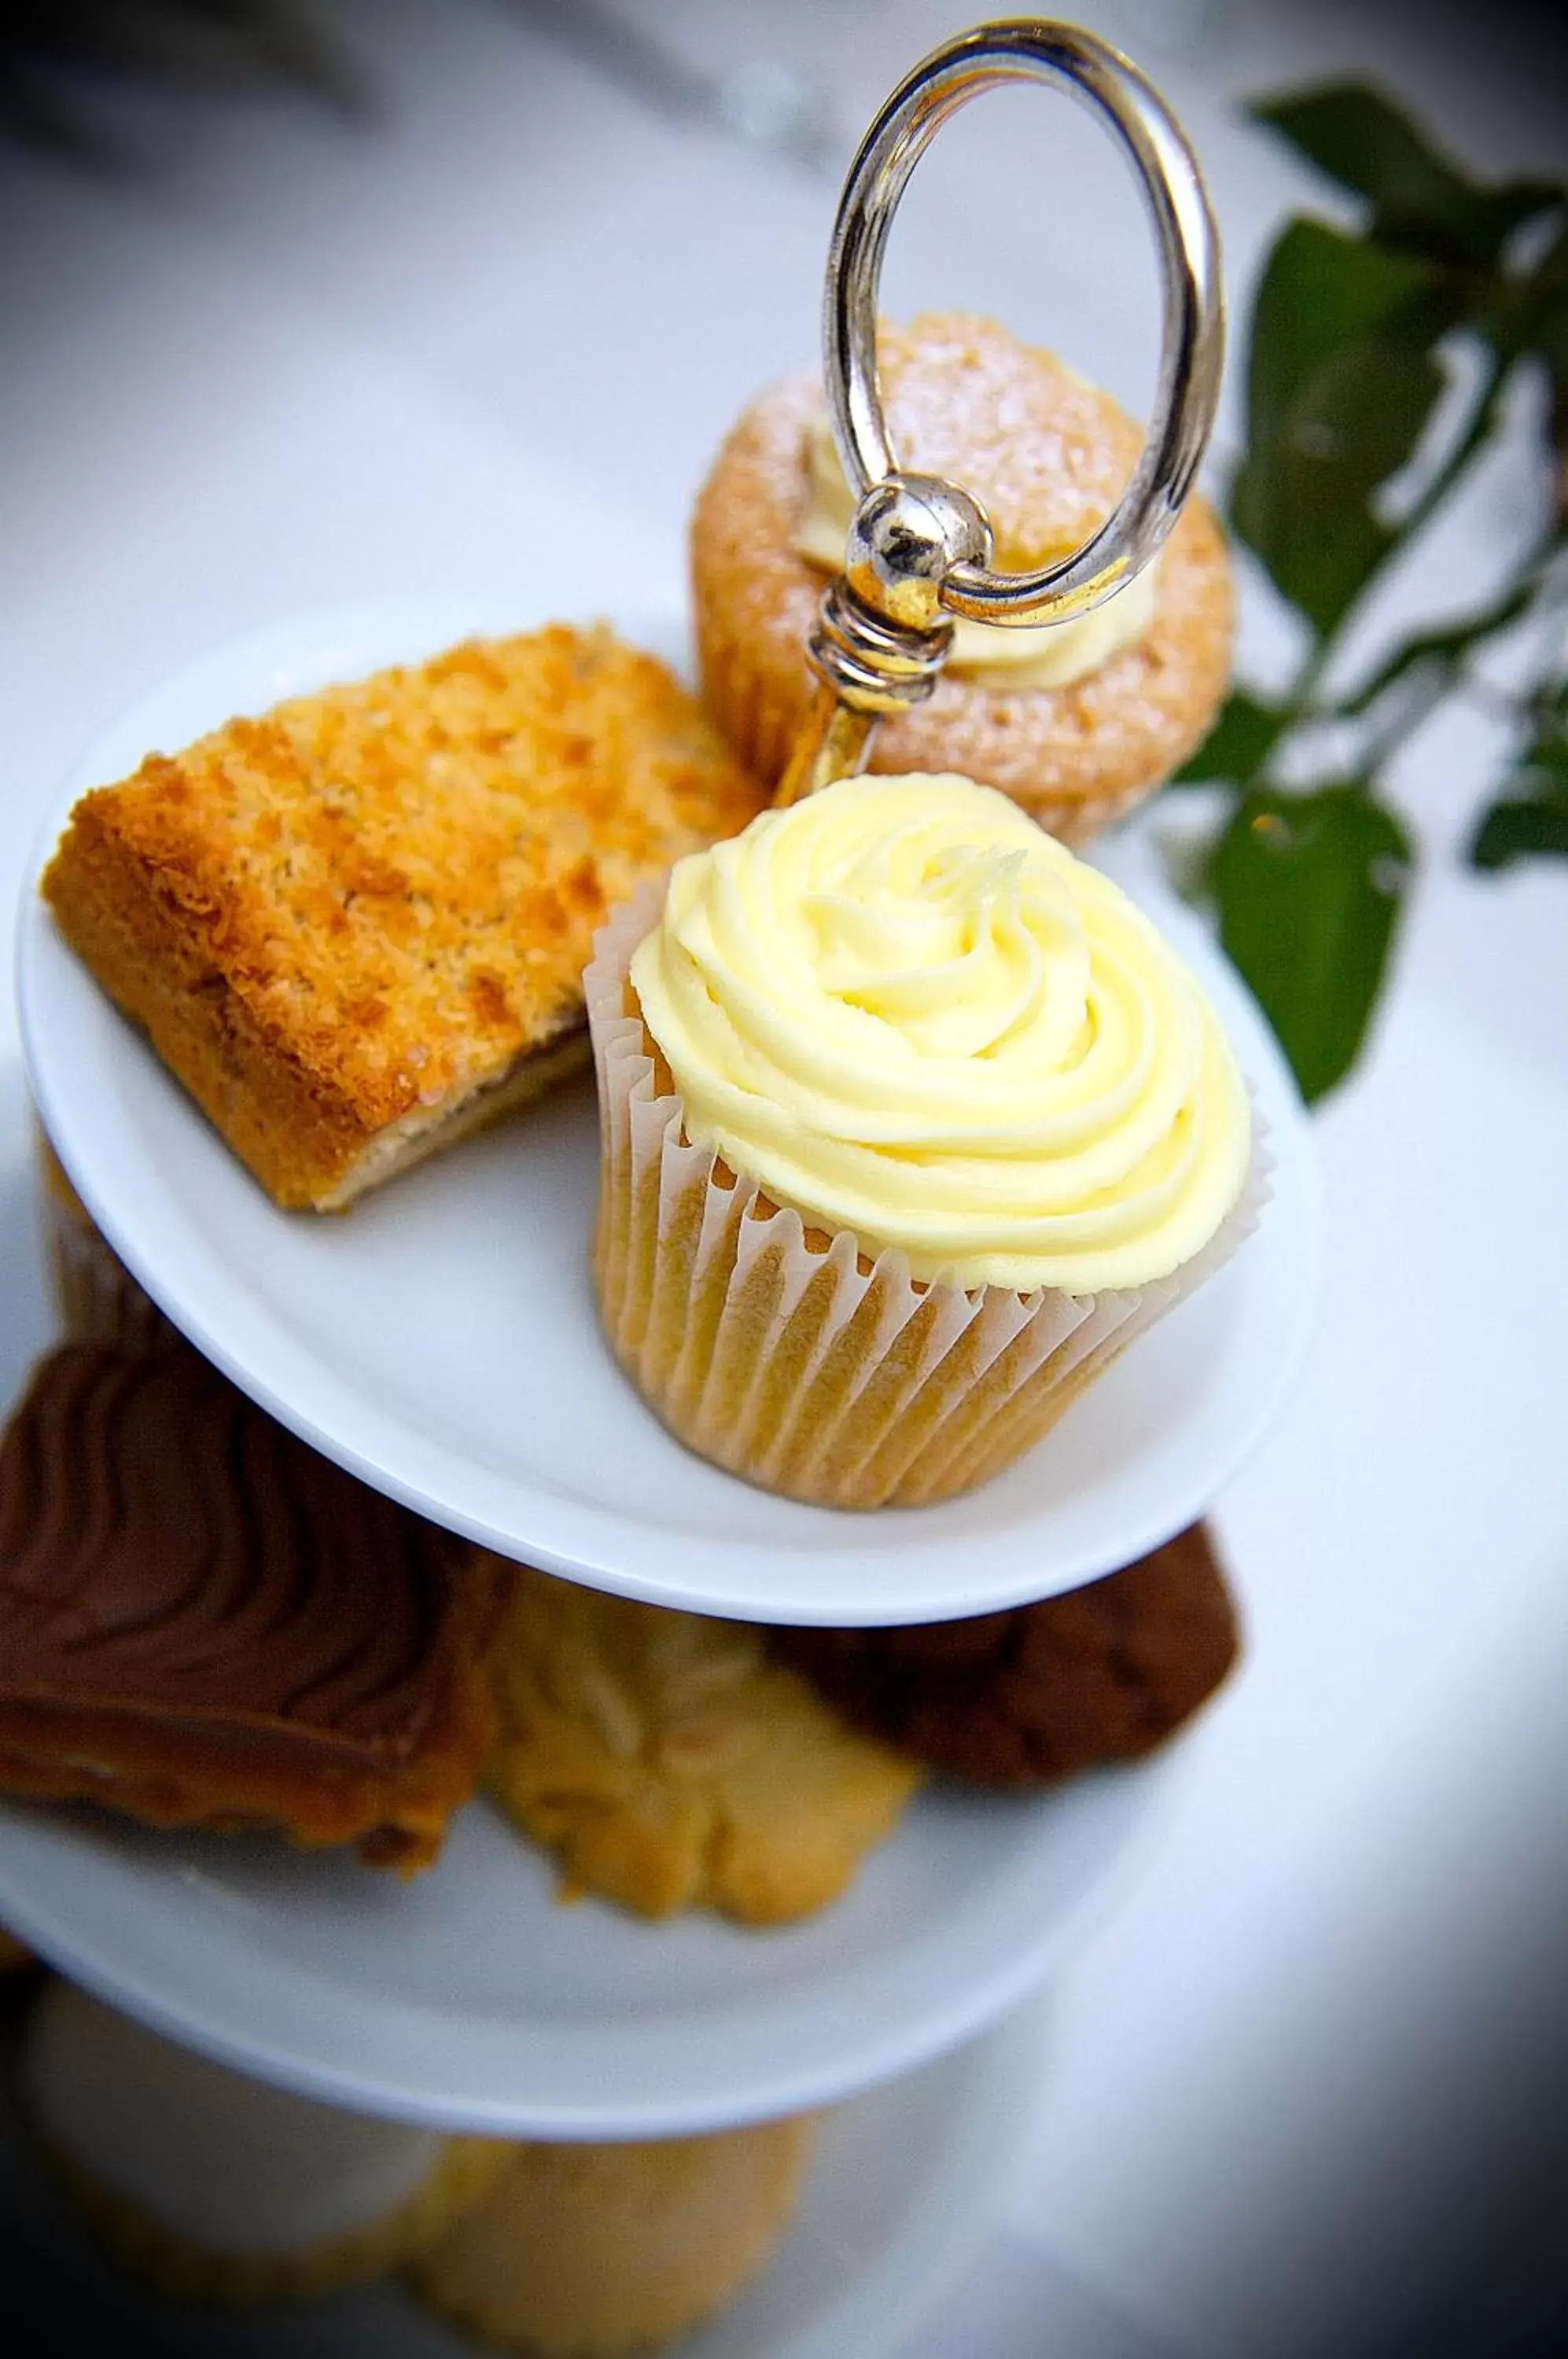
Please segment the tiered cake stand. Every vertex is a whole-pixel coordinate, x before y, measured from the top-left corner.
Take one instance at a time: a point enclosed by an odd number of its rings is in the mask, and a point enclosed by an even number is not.
[[[30,1086],[62,1160],[108,1240],[175,1322],[240,1385],[321,1450],[439,1522],[564,1576],[670,1606],[751,1619],[866,1625],[958,1616],[1060,1592],[1121,1567],[1199,1516],[1265,1432],[1306,1349],[1318,1280],[1318,1194],[1305,1125],[1290,1080],[1258,1011],[1134,834],[1098,853],[1179,944],[1219,1008],[1266,1124],[1273,1190],[1259,1230],[1227,1268],[1127,1354],[1023,1463],[966,1499],[859,1517],[768,1496],[693,1459],[667,1435],[615,1370],[595,1327],[585,1265],[597,1152],[592,1083],[568,1090],[497,1133],[429,1164],[339,1223],[278,1214],[59,941],[34,892],[23,908],[18,975]],[[1042,1797],[928,1790],[841,1902],[803,1925],[758,1934],[703,1917],[652,1928],[595,1902],[558,1906],[551,1874],[480,1801],[461,1815],[440,1864],[409,1886],[267,1841],[157,1834],[87,1813],[12,1805],[0,1811],[0,1919],[101,1996],[242,2069],[352,2106],[461,2130],[566,2138],[679,2135],[841,2101],[875,2087],[900,2150],[917,2116],[964,2159],[909,2180],[894,2223],[934,2266],[958,2251],[938,2217],[974,2222],[1007,2155],[1034,2032],[1008,2016],[1040,1984],[1146,1840],[1162,1779],[1159,1767],[1092,1775]],[[851,481],[867,495],[815,655],[827,686],[793,788],[860,755],[876,713],[897,698],[854,633],[934,677],[951,610],[1022,620],[1086,610],[1146,563],[1181,504],[1212,415],[1218,293],[1202,186],[1175,125],[1133,70],[1086,36],[1040,26],[987,27],[937,52],[887,103],[850,178],[829,275],[829,379]],[[877,406],[869,336],[881,243],[901,182],[943,114],[980,87],[1026,75],[1089,97],[1138,165],[1160,234],[1167,295],[1166,369],[1149,453],[1116,517],[1081,556],[1018,589],[969,556],[911,587],[873,512],[909,522]],[[604,611],[606,552],[550,552],[549,589],[460,607],[403,604],[299,621],[223,651],[158,690],[92,749],[60,797],[39,862],[79,792],[231,716],[482,631]],[[625,636],[685,664],[685,633],[675,584],[665,614],[610,614]],[[822,2168],[865,2184],[851,2109]],[[768,2351],[879,2348],[868,2327],[854,2343],[768,2341]],[[11,1301],[29,1290],[21,1262],[3,1274]],[[883,2299],[882,2332],[907,2315]]]

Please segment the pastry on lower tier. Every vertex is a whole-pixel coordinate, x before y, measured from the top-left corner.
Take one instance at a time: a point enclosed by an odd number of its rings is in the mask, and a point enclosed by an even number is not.
[[[469,2329],[496,2343],[549,2359],[606,2359],[657,2344],[697,2324],[735,2296],[769,2258],[793,2207],[809,2149],[810,2124],[797,2118],[706,2136],[648,2143],[521,2147],[490,2190],[414,2267],[414,2283],[429,2300]]]
[[[115,2257],[177,2300],[238,2306],[312,2297],[403,2267],[492,2188],[513,2151],[500,2141],[453,2136],[344,2112],[256,2082],[172,2044],[61,1981],[47,1990],[28,2025],[20,2072],[27,2120],[60,2181]]]
[[[1229,560],[1213,510],[1193,496],[1154,565],[1092,614],[1060,625],[1018,629],[960,621],[947,668],[930,700],[882,723],[871,766],[889,773],[957,771],[1005,790],[1064,842],[1080,844],[1169,777],[1205,736],[1226,688],[1233,635]],[[816,371],[764,392],[729,434],[697,503],[691,530],[693,598],[704,695],[736,754],[771,785],[781,777],[814,685],[803,653],[827,578],[841,568],[854,506],[833,444]],[[996,565],[1009,571],[1034,570],[1076,550],[1105,522],[1133,471],[1143,436],[1113,399],[1046,352],[1025,346],[987,319],[932,314],[879,331],[880,364],[888,425],[903,468],[953,478],[985,506],[996,535]]]
[[[1145,1755],[1165,1741],[1224,1682],[1238,1654],[1236,1608],[1205,1527],[1200,1523],[1117,1573],[1044,1601],[963,1621],[877,1629],[776,1629],[771,1637],[779,1658],[804,1674],[853,1724],[906,1750],[935,1767],[991,1785],[1052,1783],[1096,1766]]]
[[[411,1872],[435,1856],[452,1812],[474,1793],[492,1723],[485,1655],[493,1629],[498,1569],[358,1482],[275,1423],[170,1331],[153,1350],[68,1344],[42,1362],[0,1445],[0,1789],[38,1797],[91,1799],[160,1826],[281,1825],[304,1844],[356,1843],[366,1860]]]
[[[66,939],[280,1205],[332,1210],[538,1092],[585,1056],[580,981],[594,928],[609,908],[685,852],[744,825],[761,797],[666,668],[600,630],[552,628],[529,636],[465,644],[428,662],[290,701],[255,719],[236,719],[178,755],[150,754],[132,777],[80,799],[42,885]]]
[[[602,1324],[618,1363],[652,1410],[695,1452],[767,1489],[827,1507],[919,1506],[975,1487],[1038,1441],[1121,1352],[1216,1270],[1254,1227],[1266,1190],[1247,1093],[1218,1016],[1185,962],[1128,897],[995,791],[957,777],[856,777],[837,781],[678,864],[668,886],[614,915],[584,978],[600,1086],[602,1162],[593,1263]]]
[[[527,1833],[559,1853],[568,1894],[597,1893],[650,1918],[704,1904],[754,1925],[781,1922],[819,1909],[845,1888],[866,1852],[890,1831],[923,1773],[887,1744],[854,1733],[799,1675],[768,1658],[764,1633],[753,1626],[626,1601],[520,1568],[495,1653],[500,1729],[488,1770],[492,1792]]]
[[[56,1300],[68,1338],[81,1342],[147,1345],[168,1332],[162,1314],[111,1248],[93,1221],[41,1126],[37,1136],[46,1244]]]

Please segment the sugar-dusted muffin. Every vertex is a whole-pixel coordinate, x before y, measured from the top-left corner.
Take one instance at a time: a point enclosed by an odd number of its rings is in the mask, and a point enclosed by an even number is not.
[[[1229,561],[1213,510],[1194,496],[1153,568],[1093,614],[1062,625],[1018,630],[960,621],[946,672],[929,701],[881,725],[871,767],[889,773],[956,771],[1005,790],[1064,842],[1078,845],[1168,777],[1204,737],[1226,690],[1233,636]],[[736,754],[771,785],[781,777],[813,686],[803,652],[827,576],[841,569],[853,504],[834,448],[817,375],[806,371],[763,394],[732,430],[698,499],[691,531],[693,592],[703,695]],[[957,313],[882,327],[878,345],[886,416],[903,467],[949,476],[982,501],[995,527],[996,565],[1009,571],[1033,570],[1087,542],[1114,508],[1138,460],[1142,435],[1115,402],[1046,352],[1022,345],[992,321]]]
[[[1140,1757],[1167,1741],[1223,1683],[1237,1658],[1236,1611],[1205,1527],[1199,1523],[1118,1572],[1060,1595],[1000,1613],[912,1627],[773,1630],[770,1636],[779,1658],[803,1673],[850,1723],[943,1771],[987,1785],[1048,1785],[1103,1764]]]
[[[995,791],[957,777],[860,777],[833,784],[677,866],[666,896],[616,913],[585,978],[601,1093],[602,1187],[593,1252],[602,1323],[620,1365],[674,1434],[706,1458],[773,1491],[831,1506],[918,1505],[971,1488],[1030,1447],[1122,1349],[1226,1258],[1254,1223],[1262,1190],[1248,1097],[1220,1023],[1190,972],[1128,898]]]
[[[521,1101],[585,1057],[580,979],[595,927],[609,908],[686,851],[738,829],[758,806],[759,793],[664,666],[597,631],[556,626],[529,636],[463,645],[430,661],[285,702],[259,718],[236,719],[178,755],[150,754],[132,777],[80,799],[42,884],[65,938],[280,1205],[332,1210]]]
[[[155,1343],[169,1332],[162,1315],[98,1231],[41,1126],[37,1140],[45,1240],[55,1298],[67,1338],[74,1342],[120,1343],[140,1347]]]
[[[615,2145],[527,2145],[520,2147],[482,2202],[468,2210],[411,2270],[414,2286],[435,2306],[491,2343],[548,2359],[605,2359],[661,2343],[709,2317],[737,2294],[768,2260],[793,2209],[810,2147],[810,2121],[798,2118],[698,2137]]]
[[[485,1654],[494,1628],[499,1568],[347,1474],[278,1425],[169,1329],[153,1349],[67,1344],[43,1361],[0,1443],[0,1789],[36,1798],[90,1799],[158,1826],[281,1826],[304,1844],[355,1843],[367,1861],[409,1873],[434,1859],[452,1811],[474,1794],[493,1723]]]
[[[924,1773],[904,1754],[853,1729],[798,1674],[769,1658],[760,1628],[624,1600],[519,1568],[495,1654],[500,1725],[488,1772],[493,1794],[527,1833],[560,1854],[568,1894],[594,1892],[654,1919],[705,1905],[753,1924],[778,1923],[817,1910],[844,1889],[866,1851],[889,1832]]]
[[[312,2297],[405,2266],[490,2189],[512,2153],[501,2141],[454,2136],[348,2113],[256,2082],[180,2048],[61,1981],[49,1986],[29,2021],[21,2062],[21,2091],[27,2122],[60,2183],[116,2259],[176,2299],[236,2307]]]

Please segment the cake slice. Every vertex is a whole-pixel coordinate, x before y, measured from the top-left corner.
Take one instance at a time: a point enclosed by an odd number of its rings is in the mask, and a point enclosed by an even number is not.
[[[35,1135],[46,1257],[66,1340],[147,1347],[170,1332],[163,1315],[115,1255],[88,1212],[40,1124]]]
[[[775,1655],[804,1676],[851,1725],[949,1775],[998,1787],[1048,1786],[1109,1763],[1143,1757],[1171,1737],[1221,1686],[1240,1657],[1238,1612],[1206,1527],[1200,1522],[1127,1567],[1071,1591],[1007,1610],[953,1622],[867,1629],[779,1627],[770,1632]]]
[[[330,1211],[530,1096],[586,1056],[580,978],[604,914],[688,851],[739,830],[760,806],[761,791],[724,752],[695,703],[663,666],[608,633],[556,625],[533,635],[464,644],[429,662],[283,703],[258,719],[235,719],[179,755],[150,754],[132,777],[79,800],[42,885],[66,939],[280,1206]]]
[[[91,1799],[158,1826],[281,1825],[304,1844],[356,1843],[366,1860],[411,1872],[434,1858],[452,1812],[474,1793],[492,1727],[486,1662],[501,1569],[338,1469],[271,1419],[171,1332],[151,1350],[68,1343],[42,1362],[0,1445],[0,1790],[39,1798]]]
[[[660,2347],[732,2301],[769,2259],[795,2208],[811,2153],[814,2121],[796,2117],[673,2140],[518,2145],[484,2196],[411,2266],[415,2288],[432,2307],[485,2343],[537,2359],[606,2359]],[[757,2351],[755,2324],[743,2347]],[[714,2347],[705,2335],[684,2348]]]

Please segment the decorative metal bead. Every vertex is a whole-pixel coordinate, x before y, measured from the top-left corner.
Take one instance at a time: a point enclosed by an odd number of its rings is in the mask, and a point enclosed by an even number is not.
[[[847,538],[844,571],[851,589],[859,602],[887,621],[911,630],[931,631],[945,621],[941,596],[942,585],[955,564],[990,562],[992,533],[983,507],[962,488],[940,477],[901,473],[872,486],[859,505]]]

